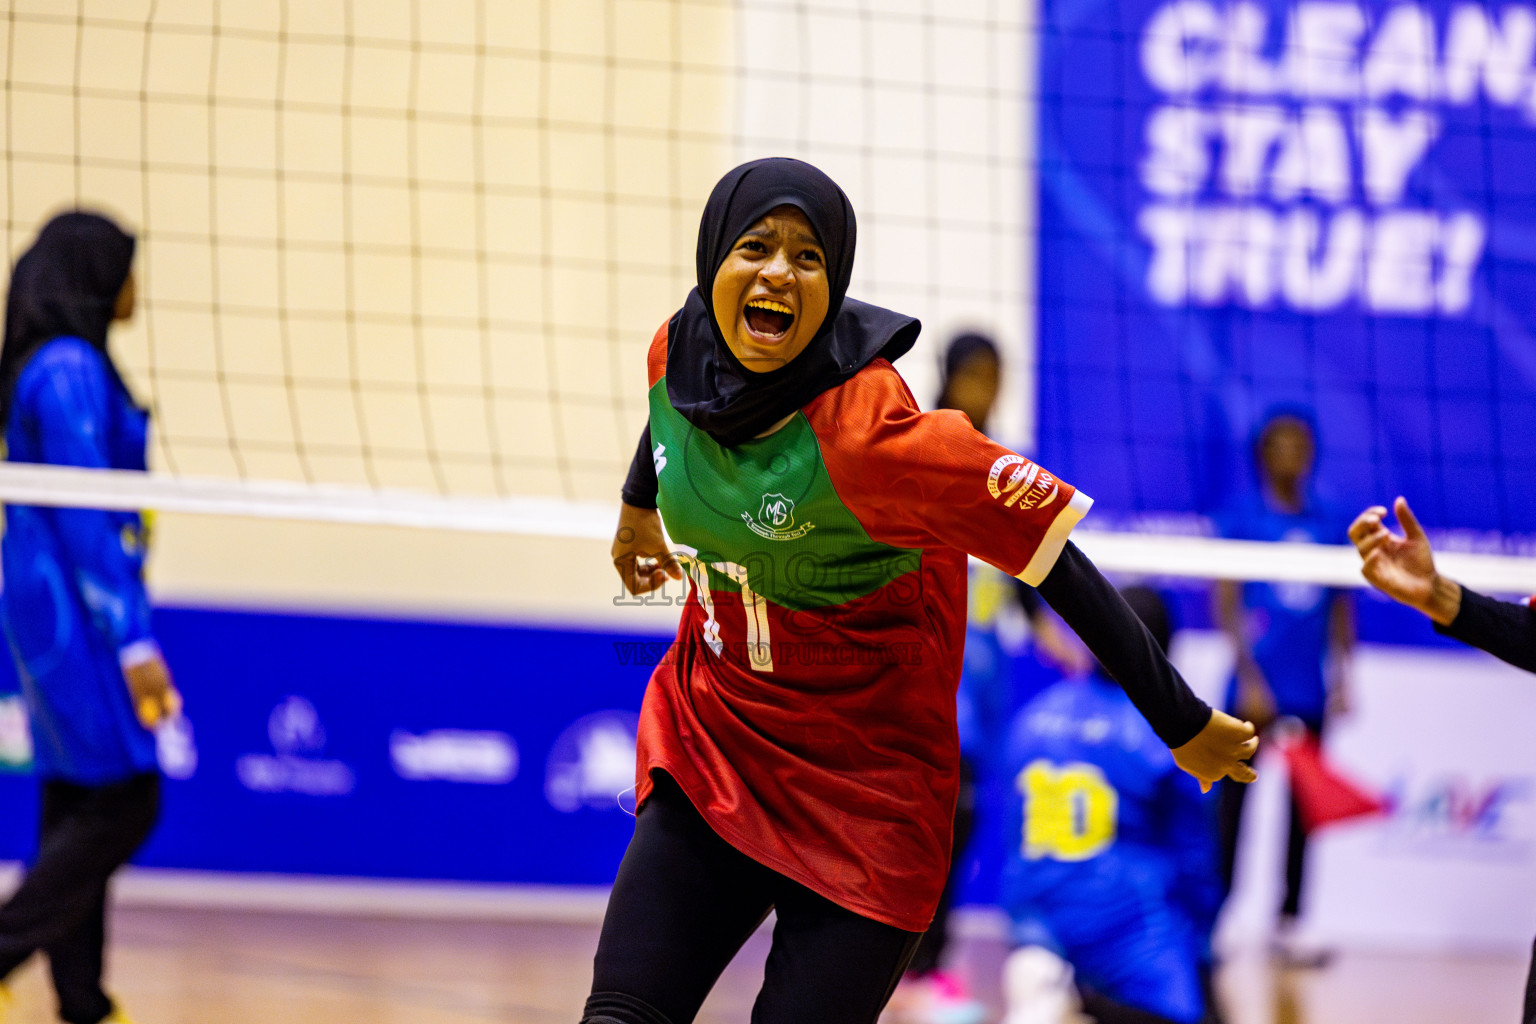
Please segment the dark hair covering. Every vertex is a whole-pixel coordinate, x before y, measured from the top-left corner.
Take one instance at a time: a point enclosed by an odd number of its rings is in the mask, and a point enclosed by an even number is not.
[[[1282,402],[1268,407],[1250,435],[1250,448],[1254,466],[1262,474],[1264,449],[1275,430],[1284,425],[1294,425],[1302,427],[1310,436],[1315,456],[1319,444],[1317,419],[1314,410],[1308,406],[1300,403]]]
[[[845,382],[877,356],[893,361],[911,348],[921,328],[917,319],[845,297],[852,276],[856,238],[855,214],[847,197],[832,179],[813,165],[792,158],[768,158],[739,165],[719,180],[705,206],[697,243],[697,285],[670,323],[667,360],[668,397],[675,409],[727,447],[750,440],[824,391]],[[729,349],[715,320],[712,304],[713,279],[740,235],[773,210],[785,204],[799,209],[810,222],[825,253],[830,293],[826,319],[802,353],[789,364],[761,373],[747,369]]]
[[[944,354],[940,391],[936,408],[950,408],[949,388],[952,378],[965,364],[978,355],[988,355],[996,364],[1001,362],[999,350],[995,342],[988,336],[975,332],[965,332],[955,337],[950,343]]]
[[[82,338],[101,352],[113,377],[121,384],[121,378],[105,347],[118,296],[129,274],[135,250],[135,239],[104,215],[75,211],[55,216],[43,226],[32,246],[19,257],[12,273],[6,307],[3,345],[0,349],[0,428],[6,423],[17,379],[30,356],[45,343],[63,335]]]

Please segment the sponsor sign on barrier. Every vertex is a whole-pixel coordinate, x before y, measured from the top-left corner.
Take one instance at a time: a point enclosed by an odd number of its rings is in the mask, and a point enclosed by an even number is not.
[[[148,865],[197,869],[511,882],[603,884],[610,881],[632,832],[636,716],[652,666],[620,659],[615,650],[655,640],[649,636],[163,608],[156,613],[156,630],[186,701],[185,716],[164,725],[156,738],[166,783],[161,824],[137,861]],[[31,751],[8,657],[0,667],[0,806],[0,859],[23,859],[35,844],[36,783],[24,773]],[[262,650],[261,659],[230,658],[229,651]]]

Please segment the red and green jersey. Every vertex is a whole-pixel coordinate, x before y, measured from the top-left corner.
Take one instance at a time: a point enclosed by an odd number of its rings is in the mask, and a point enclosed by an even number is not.
[[[855,912],[909,931],[924,931],[932,920],[947,871],[960,764],[954,705],[965,639],[967,553],[1036,584],[1047,573],[1091,500],[1036,465],[987,439],[959,412],[921,413],[892,364],[877,358],[848,381],[820,394],[773,434],[724,448],[671,407],[665,384],[667,326],[661,327],[650,351],[650,434],[659,481],[658,507],[673,544],[697,552],[684,560],[692,582],[672,656],[656,669],[644,700],[639,737],[638,790],[642,802],[649,794],[653,768],[671,773],[715,831],[744,853]]]

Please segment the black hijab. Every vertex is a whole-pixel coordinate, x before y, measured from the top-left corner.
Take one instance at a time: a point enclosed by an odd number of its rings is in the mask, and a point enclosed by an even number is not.
[[[1000,355],[996,343],[988,336],[974,332],[965,332],[954,338],[944,355],[940,393],[936,404],[938,408],[950,408],[949,386],[953,378],[967,362],[977,355],[987,355],[996,363],[1000,363]]]
[[[668,397],[675,409],[727,447],[752,439],[826,390],[845,382],[877,356],[893,361],[912,347],[921,327],[916,319],[846,297],[853,267],[856,237],[855,215],[847,196],[826,174],[810,164],[790,158],[768,158],[739,165],[717,183],[705,207],[697,242],[697,285],[670,324],[667,360]],[[799,209],[811,224],[824,251],[830,291],[827,315],[820,329],[800,355],[786,365],[761,374],[746,368],[727,347],[714,317],[712,295],[714,278],[739,236],[774,209],[785,204]]]
[[[107,334],[118,296],[129,274],[135,250],[135,238],[102,215],[76,211],[56,215],[41,230],[31,247],[19,257],[12,273],[6,307],[3,344],[0,348],[0,428],[6,423],[16,382],[29,357],[43,344],[62,335],[82,338],[101,352],[113,377],[121,384],[121,378],[106,349]]]

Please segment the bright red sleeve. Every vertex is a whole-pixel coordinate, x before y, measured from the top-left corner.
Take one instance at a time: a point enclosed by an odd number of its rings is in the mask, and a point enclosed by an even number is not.
[[[647,353],[648,388],[653,387],[666,371],[667,347],[669,332],[670,320],[663,322],[655,334]]]
[[[921,412],[898,373],[887,360],[876,359],[847,382],[818,396],[804,410],[820,444],[822,458],[841,501],[858,519],[873,540],[901,547],[951,547],[975,556],[1035,586],[1049,573],[1075,524],[1091,508],[1092,500],[1034,463],[985,437],[958,411]]]

